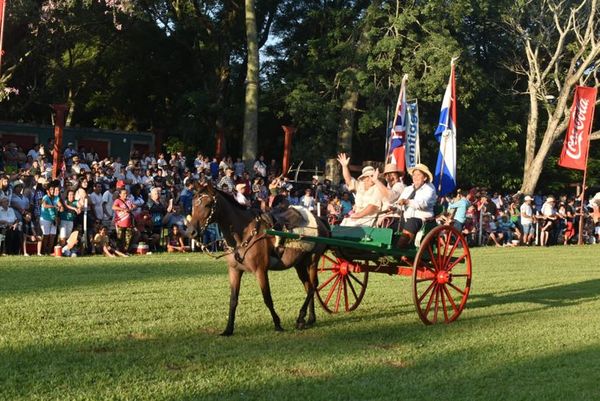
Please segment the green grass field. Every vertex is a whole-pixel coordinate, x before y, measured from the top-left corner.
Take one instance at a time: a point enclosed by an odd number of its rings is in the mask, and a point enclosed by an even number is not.
[[[229,339],[218,336],[226,324],[229,291],[224,261],[215,262],[201,255],[156,255],[126,259],[88,258],[0,258],[0,400],[192,400],[196,399],[245,400],[600,400],[600,247],[575,247],[495,249],[473,249],[474,269],[471,296],[463,315],[452,325],[424,326],[415,314],[408,278],[371,275],[366,296],[356,312],[329,316],[319,309],[317,326],[302,332],[292,328],[304,294],[294,271],[274,272],[270,275],[274,301],[287,331],[276,333],[253,276],[244,276],[235,335]]]

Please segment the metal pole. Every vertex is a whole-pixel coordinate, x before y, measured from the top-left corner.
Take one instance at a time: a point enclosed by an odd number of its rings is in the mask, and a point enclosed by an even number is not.
[[[583,231],[585,214],[584,211],[584,202],[586,185],[587,171],[590,143],[591,139],[588,131],[588,140],[586,156],[585,161],[585,166],[582,185],[580,205],[580,215],[579,228],[578,241],[578,245],[583,245]],[[593,109],[591,119],[591,123],[589,124],[593,124],[594,118],[594,113],[595,109]],[[591,125],[590,126],[590,132],[591,130]]]
[[[482,246],[483,234],[483,215],[485,212],[485,207],[482,207],[481,211],[480,209],[479,220],[479,226],[478,241],[478,245],[481,246]]]

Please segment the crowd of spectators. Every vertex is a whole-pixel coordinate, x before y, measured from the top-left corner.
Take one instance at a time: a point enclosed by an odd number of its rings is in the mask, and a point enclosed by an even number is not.
[[[248,168],[242,160],[229,157],[218,160],[199,153],[194,160],[187,160],[182,152],[150,154],[133,153],[128,161],[110,157],[101,159],[94,149],[76,148],[69,142],[63,152],[63,160],[58,178],[52,180],[52,142],[24,150],[12,143],[4,144],[0,153],[0,240],[3,254],[41,255],[56,254],[68,255],[97,254],[111,257],[126,256],[140,249],[152,251],[185,252],[190,251],[190,244],[185,235],[187,217],[191,212],[195,182],[211,180],[217,188],[230,193],[241,205],[267,211],[276,196],[287,198],[290,205],[302,206],[336,224],[353,214],[354,196],[343,181],[337,185],[319,176],[313,176],[310,183],[300,184],[289,180],[281,171],[275,159],[268,164],[262,155]],[[509,196],[479,188],[466,191],[458,191],[451,196],[438,198],[439,211],[435,217],[440,224],[453,224],[465,234],[471,244],[504,246],[566,244],[572,243],[577,234],[579,205],[573,197],[513,194]],[[600,235],[597,219],[600,196],[595,196],[585,210],[584,236],[586,243],[598,242]],[[219,238],[218,228],[212,225],[204,236],[206,244],[215,244]],[[395,173],[396,184],[409,184],[410,178]],[[377,178],[385,185],[389,174],[385,173]],[[385,204],[378,211],[385,216]]]

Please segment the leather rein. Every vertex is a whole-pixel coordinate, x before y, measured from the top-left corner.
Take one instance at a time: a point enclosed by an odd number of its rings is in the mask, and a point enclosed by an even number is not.
[[[259,241],[267,238],[266,232],[264,230],[259,236],[259,229],[262,222],[266,222],[261,213],[254,218],[254,227],[250,235],[244,240],[242,242],[236,234],[233,235],[236,242],[234,246],[229,245],[225,239],[226,250],[221,255],[214,255],[216,252],[210,250],[206,244],[199,242],[199,246],[203,253],[214,259],[219,259],[228,255],[233,254],[236,261],[241,264],[244,260],[246,255],[251,248]],[[200,207],[203,198],[212,198],[212,203],[209,214],[204,223],[198,232],[202,233],[207,229],[209,225],[213,223],[214,217],[217,207],[217,196],[206,194],[202,193],[196,200],[196,205]],[[240,254],[239,250],[243,250],[244,251]]]

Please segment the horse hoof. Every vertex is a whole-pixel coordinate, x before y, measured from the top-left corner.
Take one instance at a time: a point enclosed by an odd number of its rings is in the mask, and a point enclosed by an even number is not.
[[[307,328],[306,323],[304,322],[297,322],[296,325],[296,329],[298,330],[302,330],[306,328]]]
[[[276,327],[275,326],[275,331],[280,332],[284,332],[285,330],[280,326]]]
[[[225,337],[229,337],[233,335],[233,331],[230,331],[226,330],[224,331],[219,335]]]

